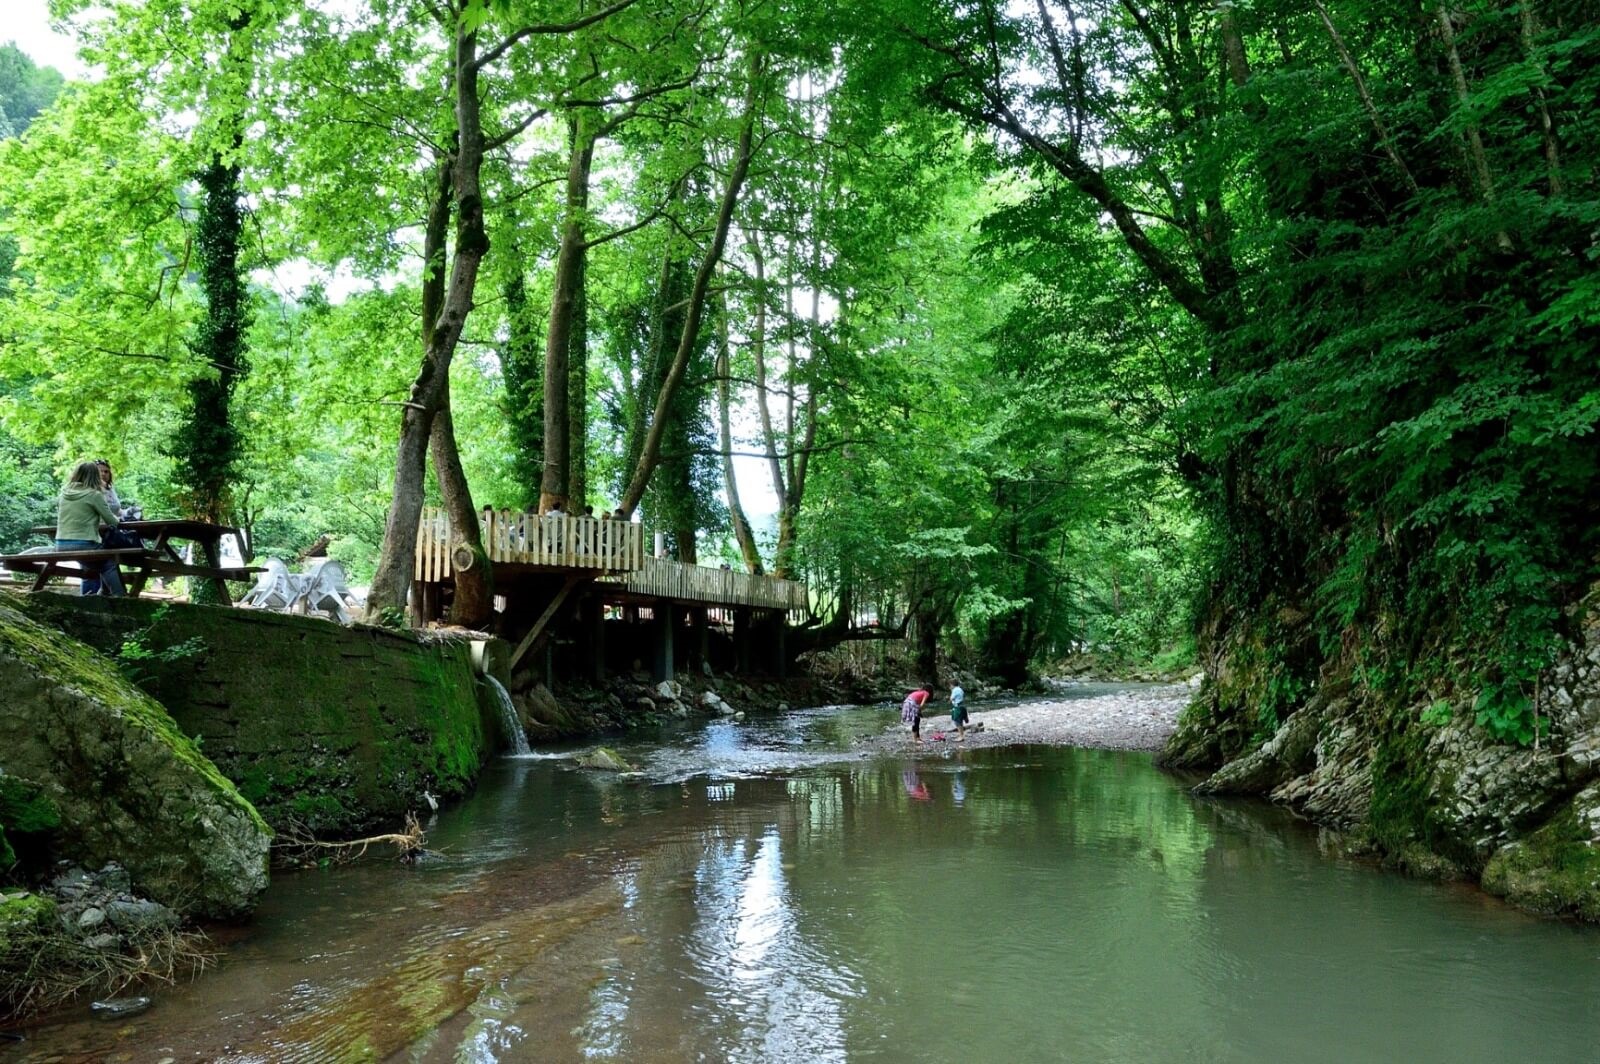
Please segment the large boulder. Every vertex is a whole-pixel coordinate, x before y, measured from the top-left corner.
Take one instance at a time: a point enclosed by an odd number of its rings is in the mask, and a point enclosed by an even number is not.
[[[63,855],[94,867],[113,860],[127,869],[138,892],[189,914],[224,917],[247,912],[266,883],[270,830],[252,806],[180,730],[162,706],[127,681],[110,661],[60,632],[35,623],[8,606],[0,604],[0,690],[6,693],[5,712],[0,713],[0,770],[35,785],[57,812],[56,846]]]

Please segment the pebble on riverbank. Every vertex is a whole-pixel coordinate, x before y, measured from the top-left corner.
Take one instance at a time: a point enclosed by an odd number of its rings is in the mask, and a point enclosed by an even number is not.
[[[941,752],[948,747],[982,748],[1024,744],[1060,745],[1119,750],[1158,751],[1174,730],[1179,714],[1194,694],[1185,683],[1124,689],[1098,696],[1033,702],[988,708],[978,705],[970,707],[972,725],[984,724],[982,732],[970,727],[963,741],[946,713],[925,713],[922,724],[922,752]],[[905,728],[898,725],[879,742],[884,748],[916,750]]]

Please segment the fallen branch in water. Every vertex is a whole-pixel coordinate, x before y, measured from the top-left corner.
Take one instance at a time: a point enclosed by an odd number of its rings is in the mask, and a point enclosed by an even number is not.
[[[413,861],[426,851],[426,836],[415,814],[406,813],[404,832],[382,834],[345,841],[325,841],[316,839],[301,825],[291,825],[273,846],[285,852],[286,860],[317,864],[312,855],[321,852],[326,859],[342,863],[358,860],[365,856],[370,846],[394,846],[401,861]]]

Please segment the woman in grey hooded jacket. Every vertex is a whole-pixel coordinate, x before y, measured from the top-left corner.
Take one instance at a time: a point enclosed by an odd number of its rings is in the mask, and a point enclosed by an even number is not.
[[[100,468],[93,462],[79,462],[59,498],[55,542],[58,550],[88,550],[101,548],[100,529],[101,523],[115,528],[119,520],[106,501]],[[116,562],[109,559],[101,563],[98,578],[85,575],[80,588],[82,595],[102,593],[113,596],[125,594]]]

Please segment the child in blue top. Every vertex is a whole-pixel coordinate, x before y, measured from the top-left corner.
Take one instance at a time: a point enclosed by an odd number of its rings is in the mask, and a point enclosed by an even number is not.
[[[969,718],[964,702],[965,697],[963,688],[958,684],[953,686],[950,693],[951,711],[950,715],[952,721],[958,729],[958,741],[964,741],[965,731]]]

